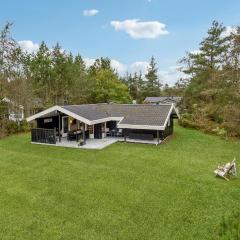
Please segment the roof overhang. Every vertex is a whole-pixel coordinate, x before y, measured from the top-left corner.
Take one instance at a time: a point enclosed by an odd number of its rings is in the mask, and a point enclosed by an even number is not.
[[[76,119],[87,124],[91,125],[91,121],[76,114],[61,107],[56,105],[56,106],[51,107],[34,115],[31,116],[26,119],[28,123],[29,122],[39,118],[42,118],[51,114],[52,113],[60,112]]]
[[[145,125],[139,125],[127,124],[123,124],[119,123],[118,125],[117,123],[117,127],[123,129],[135,129],[150,130],[163,130],[166,129],[162,126]]]
[[[55,116],[57,112],[60,112],[80,121],[89,125],[92,125],[105,122],[108,121],[120,121],[124,118],[122,117],[111,117],[99,119],[94,120],[90,120],[76,114],[62,107],[56,105],[52,107],[38,113],[27,118],[27,122],[29,122],[39,118],[41,118]]]
[[[176,114],[178,118],[180,118],[179,114],[177,110],[174,105],[175,104],[172,104],[167,117],[165,121],[164,125],[160,126],[146,125],[142,125],[122,124],[121,121],[125,118],[123,117],[111,117],[93,120],[90,120],[76,114],[62,107],[57,105],[49,108],[36,114],[31,116],[26,119],[28,123],[29,122],[35,120],[35,119],[47,117],[56,116],[57,113],[60,112],[80,121],[89,125],[92,125],[109,121],[118,121],[119,123],[117,124],[118,128],[140,129],[157,130],[164,130],[166,127],[168,121],[172,113]]]

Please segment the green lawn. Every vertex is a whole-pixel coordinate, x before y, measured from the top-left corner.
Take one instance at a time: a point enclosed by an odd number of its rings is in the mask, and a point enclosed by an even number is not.
[[[196,131],[175,127],[175,137],[165,144],[159,146],[123,143],[116,143],[102,150],[83,150],[30,144],[29,135],[12,136],[0,141],[0,239],[16,239],[20,240],[35,239],[54,240],[59,239],[125,239],[211,239],[223,215],[229,215],[233,208],[240,206],[240,177],[234,178],[229,182],[214,177],[213,170],[218,164],[231,160],[234,156],[240,161],[240,142],[230,142]]]

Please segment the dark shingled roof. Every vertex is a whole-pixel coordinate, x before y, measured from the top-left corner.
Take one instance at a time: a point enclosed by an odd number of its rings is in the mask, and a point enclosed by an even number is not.
[[[166,120],[172,105],[170,104],[159,105],[137,104],[87,104],[85,105],[74,105],[62,106],[63,108],[72,112],[91,121],[111,117],[124,117],[120,124],[142,125],[159,126],[163,126]]]
[[[109,117],[107,113],[102,109],[100,104],[85,104],[81,105],[71,105],[61,106],[65,109],[74,113],[91,121],[94,120],[105,118]]]

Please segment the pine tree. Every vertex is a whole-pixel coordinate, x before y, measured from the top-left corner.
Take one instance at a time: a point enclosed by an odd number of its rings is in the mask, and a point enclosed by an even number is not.
[[[157,64],[154,57],[152,57],[150,61],[149,67],[148,68],[147,73],[145,76],[146,80],[145,89],[145,96],[159,96],[160,94],[160,88],[161,86],[158,75],[158,71]]]

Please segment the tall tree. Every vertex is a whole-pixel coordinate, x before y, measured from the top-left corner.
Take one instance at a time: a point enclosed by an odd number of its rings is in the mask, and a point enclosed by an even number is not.
[[[186,88],[184,96],[185,109],[187,110],[188,116],[192,122],[206,128],[210,131],[214,131],[214,129],[222,128],[221,134],[226,131],[230,134],[240,135],[240,130],[238,131],[236,127],[239,121],[233,119],[233,114],[235,119],[240,119],[238,110],[239,94],[235,89],[240,89],[239,79],[238,75],[239,71],[239,64],[238,57],[239,45],[238,34],[233,34],[226,36],[224,26],[215,21],[214,21],[208,31],[208,35],[200,44],[200,50],[198,54],[188,53],[187,55],[182,61],[185,66],[183,71],[189,75],[189,83]]]
[[[117,103],[129,103],[131,100],[130,94],[129,94],[127,86],[123,83],[121,81],[111,70],[107,69],[101,69],[95,74],[94,79],[95,79],[94,83],[94,87],[92,90],[92,101],[96,103],[108,103],[112,102]]]
[[[25,77],[23,69],[24,69],[24,54],[21,50],[17,43],[11,36],[11,30],[12,24],[8,22],[0,33],[0,100],[5,97],[6,97],[12,101],[10,102],[15,104],[13,105],[19,105],[24,103],[24,99],[27,95],[25,89],[29,88],[27,83],[25,81]],[[1,102],[4,106],[5,111],[7,111],[6,106],[3,102]]]
[[[154,57],[152,57],[150,61],[150,63],[148,68],[147,73],[145,76],[146,80],[145,87],[145,96],[159,96],[161,91],[160,89],[162,85],[161,84],[158,75],[158,70],[156,61]]]
[[[127,103],[131,101],[131,97],[128,91],[128,87],[127,86],[119,77],[115,70],[111,68],[110,59],[108,58],[101,58],[96,60],[94,64],[89,68],[88,73],[88,78],[91,83],[92,83],[91,96],[91,102],[96,102],[94,103],[103,102],[110,102],[123,103]]]
[[[52,69],[52,65],[51,52],[44,42],[43,41],[40,45],[39,49],[36,54],[31,54],[33,55],[29,57],[28,61],[29,69],[28,74],[30,78],[31,76],[32,81],[34,94],[36,98],[38,103],[42,105],[42,107],[45,107],[51,104],[52,104],[51,99],[50,93],[54,87],[51,82]]]
[[[91,80],[92,79],[88,79],[86,67],[84,62],[81,56],[77,55],[74,59],[73,64],[69,64],[69,66],[68,70],[70,71],[69,75],[71,76],[71,82],[69,86],[70,96],[70,103],[78,104],[85,103],[89,103],[91,99],[91,90],[94,86]]]

